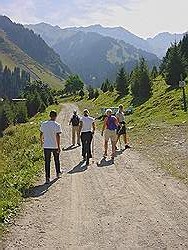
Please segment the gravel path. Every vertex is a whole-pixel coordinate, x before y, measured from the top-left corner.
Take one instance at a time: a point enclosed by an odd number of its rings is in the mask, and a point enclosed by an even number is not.
[[[11,228],[4,243],[3,249],[122,249],[188,249],[188,187],[168,176],[161,171],[150,161],[142,155],[133,149],[129,149],[123,152],[117,152],[114,165],[110,160],[105,161],[101,161],[102,149],[100,133],[96,133],[95,138],[95,163],[86,168],[81,164],[80,147],[70,150],[65,150],[70,144],[70,128],[68,125],[68,120],[72,111],[76,107],[72,104],[65,104],[58,118],[63,127],[62,144],[65,148],[61,154],[64,173],[60,179],[56,180],[54,179],[49,186],[43,185],[43,179],[32,191],[27,203],[25,203],[22,215],[18,216]]]

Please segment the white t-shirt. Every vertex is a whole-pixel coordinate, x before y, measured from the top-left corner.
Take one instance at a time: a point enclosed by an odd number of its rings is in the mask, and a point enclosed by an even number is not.
[[[81,132],[87,132],[92,131],[92,125],[95,120],[95,119],[89,116],[85,117],[87,116],[83,116],[83,118],[82,116],[80,120],[82,123],[82,127]]]
[[[118,118],[118,120],[120,123],[124,121],[125,121],[125,117],[123,112],[118,111],[116,114],[116,118]]]
[[[44,122],[41,125],[40,130],[43,134],[44,138],[44,143],[43,147],[45,148],[56,149],[58,148],[56,137],[56,134],[62,132],[61,125],[54,121],[49,120]]]

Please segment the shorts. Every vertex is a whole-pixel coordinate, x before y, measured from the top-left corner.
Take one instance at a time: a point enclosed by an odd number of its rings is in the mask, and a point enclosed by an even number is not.
[[[118,126],[117,131],[117,135],[122,135],[126,134],[126,129],[125,125],[123,126]]]
[[[109,138],[112,142],[116,142],[117,138],[116,130],[111,130],[107,129],[104,131],[104,135],[105,141],[109,141]]]

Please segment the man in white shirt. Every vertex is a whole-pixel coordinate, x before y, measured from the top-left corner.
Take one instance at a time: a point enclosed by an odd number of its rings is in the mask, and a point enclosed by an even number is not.
[[[82,148],[82,152],[83,160],[86,161],[86,165],[89,165],[89,159],[92,158],[91,148],[91,144],[93,137],[93,135],[95,131],[95,120],[94,118],[89,116],[89,112],[86,108],[84,111],[84,115],[83,116],[80,120],[80,128],[81,136]]]
[[[60,150],[60,135],[62,132],[61,125],[56,122],[57,114],[57,112],[53,110],[50,113],[50,120],[46,121],[41,124],[40,131],[40,135],[41,145],[42,145],[44,149],[45,165],[46,183],[49,183],[50,181],[50,169],[51,153],[53,153],[56,171],[57,178],[59,177],[61,172],[60,169],[60,162],[59,158]]]

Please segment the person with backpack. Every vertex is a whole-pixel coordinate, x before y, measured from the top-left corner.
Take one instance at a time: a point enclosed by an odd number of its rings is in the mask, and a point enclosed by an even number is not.
[[[82,149],[82,153],[83,161],[86,161],[86,165],[89,165],[89,159],[92,158],[91,145],[93,137],[95,130],[95,120],[94,118],[89,116],[89,112],[86,108],[83,113],[83,115],[80,120],[80,129],[81,135]]]
[[[44,150],[45,166],[46,184],[50,184],[50,168],[51,154],[53,153],[56,171],[56,175],[58,179],[59,178],[61,173],[60,168],[60,161],[59,157],[61,149],[60,144],[61,138],[60,140],[60,135],[62,132],[61,126],[60,124],[56,122],[57,114],[56,110],[55,112],[53,109],[50,113],[50,119],[46,121],[42,122],[40,129],[40,136],[41,146],[42,146]]]
[[[125,145],[125,149],[130,148],[130,146],[128,144],[127,134],[126,129],[125,118],[125,114],[123,110],[123,105],[121,105],[123,104],[119,105],[119,108],[117,114],[116,112],[116,117],[118,121],[119,124],[117,130],[117,137],[116,146],[118,142],[119,141],[121,136],[123,136],[123,138]],[[117,150],[117,147],[116,148]]]
[[[117,137],[116,131],[118,126],[118,122],[117,118],[113,115],[112,116],[112,111],[111,109],[107,109],[106,112],[106,117],[105,117],[103,126],[101,135],[103,136],[104,134],[104,157],[107,157],[108,145],[109,138],[111,140],[112,150],[112,152],[111,159],[114,160],[115,154],[115,149],[116,145]]]
[[[76,140],[76,135],[77,137],[77,145],[80,146],[80,129],[79,131],[80,117],[78,115],[76,110],[74,110],[73,115],[70,120],[69,125],[72,125],[72,145],[75,146]]]

